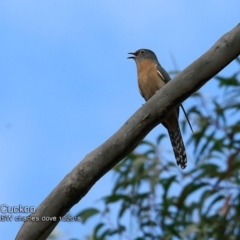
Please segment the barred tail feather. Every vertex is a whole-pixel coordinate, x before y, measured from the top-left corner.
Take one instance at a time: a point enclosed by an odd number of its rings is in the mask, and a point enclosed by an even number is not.
[[[183,169],[186,168],[187,164],[187,158],[185,148],[181,134],[179,127],[178,127],[175,132],[170,131],[169,129],[168,133],[169,132],[170,139],[173,149],[177,164],[178,165]]]

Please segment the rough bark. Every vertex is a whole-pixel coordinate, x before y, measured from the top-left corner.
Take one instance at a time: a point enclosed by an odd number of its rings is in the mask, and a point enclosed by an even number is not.
[[[46,239],[58,223],[60,217],[65,215],[71,208],[74,205],[80,201],[97,181],[114,166],[132,151],[147,134],[156,126],[161,123],[166,116],[183,101],[195,92],[240,54],[240,23],[234,29],[224,35],[205,53],[174,78],[128,119],[122,127],[105,142],[86,156],[55,188],[38,207],[35,213],[31,214],[30,217],[41,217],[43,216],[56,217],[56,221],[39,222],[30,221],[24,222],[16,238],[18,240],[26,240],[24,239],[35,240]]]

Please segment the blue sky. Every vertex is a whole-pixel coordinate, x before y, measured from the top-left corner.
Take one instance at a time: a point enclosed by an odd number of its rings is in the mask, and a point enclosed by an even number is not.
[[[0,204],[32,206],[37,207],[50,192],[75,165],[88,153],[112,135],[144,102],[139,93],[136,80],[136,68],[134,62],[126,59],[127,53],[142,48],[152,49],[157,55],[160,62],[167,71],[175,70],[172,58],[176,61],[178,70],[182,70],[212,46],[221,36],[239,23],[240,0],[226,1],[213,0],[191,1],[170,0],[166,1],[110,1],[67,1],[57,0],[25,1],[8,0],[0,2],[0,60],[1,70],[0,107],[1,111],[0,118],[0,185],[1,189]],[[110,191],[112,176],[110,172],[94,186],[83,200],[72,209],[72,214],[83,208],[94,206],[99,198]],[[68,224],[61,223],[59,227],[65,237],[75,236],[80,238],[90,232],[90,225]],[[0,223],[0,233],[6,240],[14,238],[22,223],[13,221],[8,223]],[[214,82],[210,82],[202,90],[206,96],[212,96],[215,86]],[[154,141],[159,133],[166,132],[162,127],[157,127],[146,138]],[[231,65],[222,71],[222,75],[231,73],[235,66]],[[166,149],[171,149],[169,140]],[[184,105],[188,107],[190,103],[186,101]]]

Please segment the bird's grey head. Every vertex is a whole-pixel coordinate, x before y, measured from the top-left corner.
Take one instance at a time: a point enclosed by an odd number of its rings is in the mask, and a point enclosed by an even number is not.
[[[128,59],[133,59],[137,62],[145,60],[151,60],[156,62],[157,64],[158,62],[158,60],[154,52],[148,49],[140,49],[135,52],[134,52],[127,53],[133,55],[133,56],[128,57]]]

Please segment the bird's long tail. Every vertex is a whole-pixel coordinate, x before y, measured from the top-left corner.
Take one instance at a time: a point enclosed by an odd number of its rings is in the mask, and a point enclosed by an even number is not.
[[[178,165],[183,169],[186,168],[187,164],[187,158],[185,148],[182,137],[179,126],[177,123],[177,128],[174,132],[169,130],[168,130],[170,138],[170,139],[173,149],[177,164]]]

